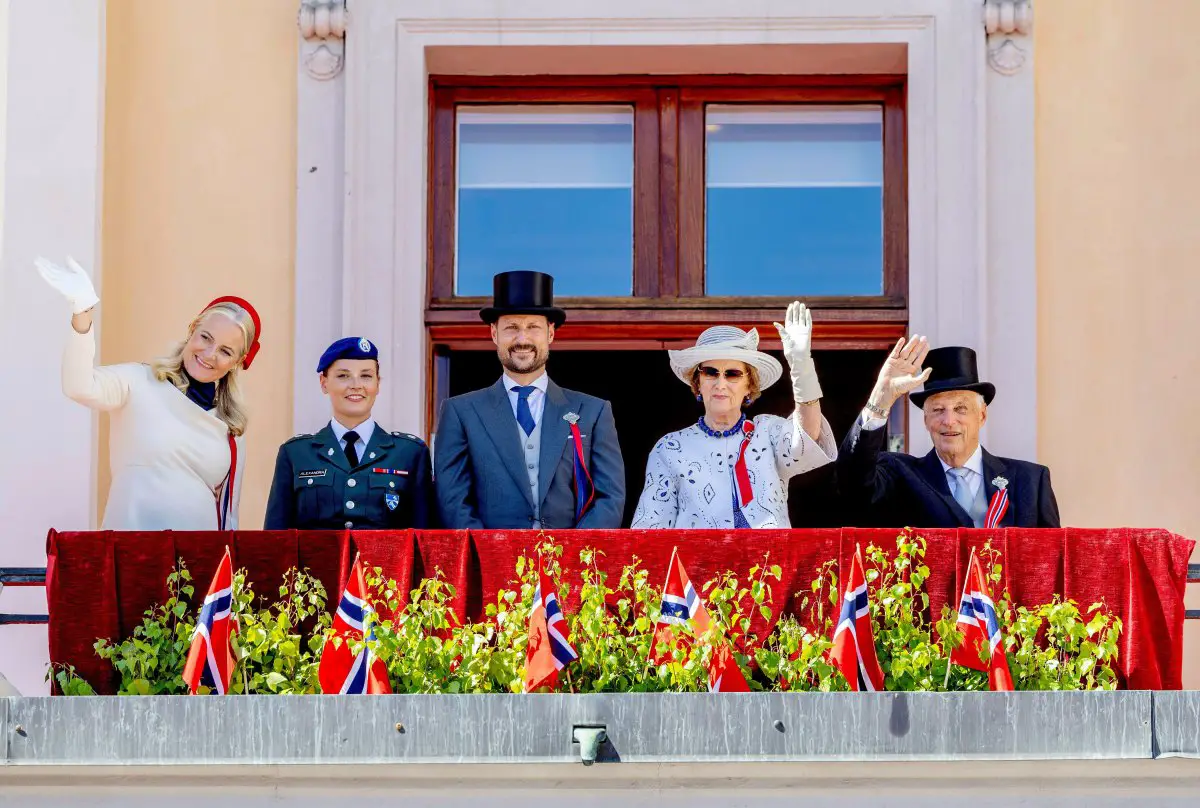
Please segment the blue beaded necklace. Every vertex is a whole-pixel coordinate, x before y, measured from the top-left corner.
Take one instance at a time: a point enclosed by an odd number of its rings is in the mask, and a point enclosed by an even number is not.
[[[707,425],[702,415],[698,420],[698,426],[706,435],[716,438],[725,438],[742,432],[743,424],[746,421],[744,412],[735,425],[728,430],[718,431],[714,430]]]

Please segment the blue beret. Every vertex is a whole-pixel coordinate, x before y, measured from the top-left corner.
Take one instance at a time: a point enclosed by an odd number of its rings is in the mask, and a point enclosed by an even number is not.
[[[364,337],[347,337],[338,340],[331,344],[322,355],[317,366],[317,373],[323,372],[336,361],[341,359],[372,360],[378,360],[378,351],[376,346]]]

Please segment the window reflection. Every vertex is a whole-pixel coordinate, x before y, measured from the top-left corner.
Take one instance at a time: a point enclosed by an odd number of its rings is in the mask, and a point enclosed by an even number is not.
[[[457,234],[455,295],[491,295],[493,274],[512,269],[540,270],[554,275],[556,296],[624,296],[632,294],[633,248],[633,110],[622,106],[531,106],[460,107],[457,116]]]
[[[710,295],[880,295],[883,289],[882,109],[875,106],[752,106],[710,105],[706,111],[706,292]]]

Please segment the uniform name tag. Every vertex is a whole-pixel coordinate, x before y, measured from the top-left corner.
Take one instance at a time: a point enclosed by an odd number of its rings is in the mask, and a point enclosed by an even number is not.
[[[301,471],[297,474],[300,479],[314,477],[321,477],[326,475],[327,470],[322,469],[318,470]]]
[[[381,474],[403,476],[408,476],[409,472],[405,470],[382,468],[372,468],[371,473]]]

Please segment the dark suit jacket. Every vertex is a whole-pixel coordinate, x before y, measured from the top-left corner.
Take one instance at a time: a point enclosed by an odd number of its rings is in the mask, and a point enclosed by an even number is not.
[[[357,466],[352,469],[330,425],[326,424],[317,434],[295,436],[280,447],[265,517],[264,529],[397,529],[434,527],[436,515],[428,447],[420,438],[406,433],[387,431],[377,424]]]
[[[970,518],[952,496],[941,464],[934,450],[923,457],[882,451],[887,429],[863,430],[861,415],[842,443],[837,461],[838,483],[849,507],[848,521],[857,526],[916,527],[973,527]],[[1009,507],[998,527],[1060,527],[1059,514],[1047,467],[1030,462],[995,456],[983,449],[983,467],[986,498],[989,503],[996,489],[992,482],[998,475],[1008,480]]]
[[[534,500],[518,434],[518,427],[502,377],[491,387],[447,399],[440,412],[434,446],[435,486],[443,526],[447,528],[529,529],[532,525]],[[549,381],[542,420],[537,493],[542,528],[620,528],[625,498],[624,468],[611,408],[606,400],[562,388]],[[569,424],[562,417],[571,411],[578,415],[587,467],[595,488],[594,500],[577,525],[575,519],[573,447]]]

